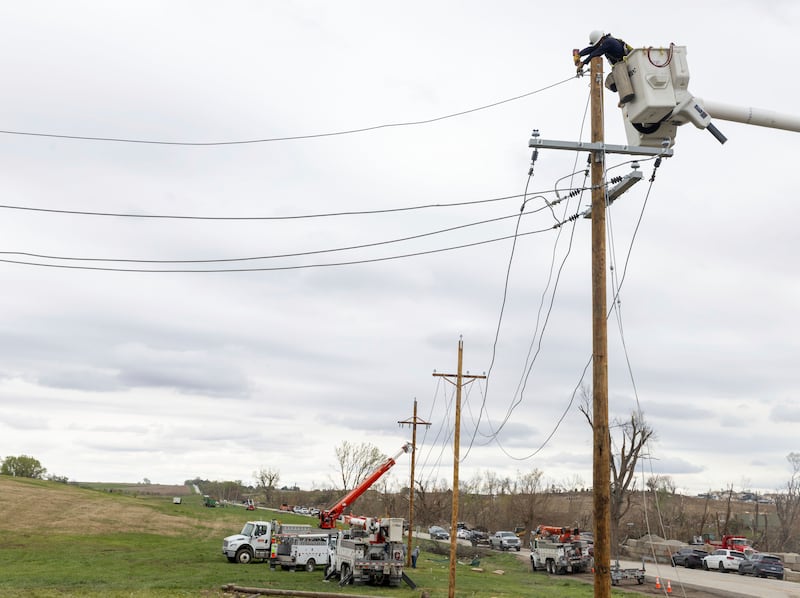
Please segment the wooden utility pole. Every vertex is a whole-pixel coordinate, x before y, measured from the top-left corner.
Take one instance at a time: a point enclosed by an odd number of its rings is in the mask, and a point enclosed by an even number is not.
[[[595,575],[594,594],[595,598],[609,598],[611,594],[610,562],[611,558],[610,513],[610,444],[608,406],[607,306],[606,291],[606,216],[605,151],[601,149],[592,151],[591,175],[592,191],[592,304],[593,340],[593,499]],[[602,56],[591,59],[591,141],[602,146],[604,141],[603,78]]]
[[[455,598],[455,584],[457,557],[457,531],[459,492],[460,432],[461,390],[464,384],[463,379],[467,378],[469,383],[477,379],[486,379],[485,375],[462,375],[463,353],[463,340],[459,338],[458,352],[457,374],[438,374],[434,372],[434,376],[449,378],[456,377],[456,395],[455,422],[453,448],[454,455],[453,472],[453,481],[450,538],[449,579],[448,598]]]
[[[413,416],[411,420],[398,421],[399,426],[412,425],[412,442],[409,503],[409,526],[407,542],[406,560],[405,565],[410,567],[411,561],[414,516],[415,476],[416,433],[418,425],[430,426],[432,424],[417,417],[417,401],[415,397],[414,401]]]

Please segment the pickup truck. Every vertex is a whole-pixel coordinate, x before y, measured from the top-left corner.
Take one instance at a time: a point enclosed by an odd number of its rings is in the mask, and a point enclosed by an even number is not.
[[[521,542],[514,532],[508,531],[499,531],[490,537],[490,544],[492,548],[504,551],[512,549],[519,551],[521,550]]]

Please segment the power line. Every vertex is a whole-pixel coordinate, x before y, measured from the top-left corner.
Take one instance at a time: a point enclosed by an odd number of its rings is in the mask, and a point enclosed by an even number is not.
[[[363,210],[280,216],[202,216],[124,213],[80,210],[71,210],[33,207],[14,205],[0,205],[1,209],[72,215],[127,218],[159,219],[198,220],[225,221],[274,221],[364,215],[372,215],[437,208],[458,207],[496,202],[524,197],[518,194],[486,199],[469,201],[445,203],[427,204],[412,206],[374,210]],[[549,194],[559,192],[555,189],[535,192],[539,194]]]
[[[256,139],[202,142],[173,141],[75,135],[7,130],[0,130],[0,134],[61,139],[66,140],[92,141],[137,144],[177,146],[223,146],[257,144],[276,142],[303,140],[355,134],[368,132],[382,129],[423,125],[457,117],[492,108],[537,94],[576,79],[573,77],[569,78],[533,91],[485,105],[445,115],[422,120],[384,124],[331,132]]]
[[[16,255],[44,259],[70,261],[105,262],[139,263],[150,264],[189,264],[212,263],[224,263],[301,257],[382,246],[414,240],[485,224],[493,223],[512,218],[520,217],[514,213],[514,215],[499,217],[451,227],[400,238],[351,246],[282,254],[229,258],[181,260],[153,259],[105,258],[61,256],[15,251],[0,251],[0,255]],[[544,208],[540,209],[528,214],[532,214]]]
[[[524,378],[524,383],[520,380],[511,403],[504,419],[496,431],[494,430],[488,417],[488,410],[487,413],[487,423],[491,434],[485,435],[481,435],[488,437],[487,445],[492,439],[497,443],[499,448],[508,456],[514,458],[508,454],[498,440],[498,435],[508,421],[513,411],[522,401],[522,396],[529,376],[539,352],[541,349],[541,344],[544,332],[544,327],[541,334],[538,348]],[[546,293],[552,279],[553,269],[556,258],[556,252],[561,232],[560,228],[561,224],[556,216],[551,203],[548,204],[556,222],[555,228],[559,229],[559,233],[554,244],[553,253],[547,285],[543,293],[537,315],[537,320],[533,338],[526,359],[526,367],[530,359],[531,351],[535,342],[539,326],[542,308],[544,304]],[[492,351],[492,356],[487,379],[486,395],[488,395],[488,386],[496,355],[496,349],[506,300],[506,296],[510,270],[510,261],[509,264],[509,270],[506,277],[505,286],[501,308]],[[562,199],[558,191],[558,184],[567,178],[574,177],[579,171],[575,170],[577,164],[578,156],[576,152],[575,162],[573,166],[573,172],[558,179],[555,184],[556,193],[557,199],[555,203],[565,200],[564,199],[568,200],[578,194],[571,191]],[[475,441],[476,436],[479,432],[478,427],[487,402],[488,396],[484,396],[479,414],[479,418],[467,452],[468,455]],[[573,224],[568,251],[563,260],[556,279],[556,286],[557,288],[561,273],[571,250],[575,227]],[[580,129],[579,138],[582,138],[586,120],[590,104],[590,96],[587,96],[587,101],[585,107]],[[546,326],[550,314],[552,310],[555,297],[556,288],[554,288],[544,326]],[[539,153],[534,151],[532,158],[532,162],[528,180],[528,184],[534,171],[534,166]],[[588,170],[583,170],[584,174],[584,183],[589,174]],[[568,209],[569,202],[565,205],[564,214]],[[513,258],[513,246],[512,248],[512,260]],[[581,190],[585,189],[585,184]]]
[[[113,267],[39,263],[20,260],[0,259],[0,263],[7,263],[27,266],[77,270],[83,270],[113,272],[148,273],[199,273],[203,274],[216,273],[258,272],[295,270],[317,268],[358,265],[403,259],[468,248],[511,239],[517,236],[524,236],[543,233],[552,230],[552,226],[548,228],[454,246],[391,256],[339,262],[285,266],[242,268],[202,269],[160,269],[126,268]]]

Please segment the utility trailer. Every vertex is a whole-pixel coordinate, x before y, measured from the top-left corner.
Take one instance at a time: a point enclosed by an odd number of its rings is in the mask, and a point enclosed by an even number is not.
[[[645,576],[645,567],[643,559],[641,569],[633,568],[621,568],[618,559],[610,569],[611,577],[611,581],[612,585],[619,585],[620,582],[624,580],[635,580],[640,585],[644,584]]]

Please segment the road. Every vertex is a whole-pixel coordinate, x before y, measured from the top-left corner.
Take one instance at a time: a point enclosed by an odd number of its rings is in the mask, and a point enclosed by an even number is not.
[[[667,581],[671,582],[673,596],[682,596],[681,587],[705,588],[719,596],[737,597],[782,598],[800,598],[800,584],[793,582],[765,579],[739,575],[735,573],[722,573],[715,571],[705,571],[701,569],[689,569],[660,564],[646,564],[646,585],[655,586],[655,577],[659,577],[663,588],[666,588]],[[620,561],[620,566],[624,568],[640,568],[642,563],[633,561]]]
[[[616,588],[641,594],[657,596],[673,596],[683,598],[800,598],[800,584],[793,582],[765,579],[739,575],[735,573],[725,573],[665,565],[648,563],[645,567],[645,582],[642,586],[633,581],[624,581]],[[640,569],[643,563],[637,561],[620,561],[620,566],[624,569]],[[592,574],[574,575],[574,578],[592,584]],[[530,550],[524,549],[518,554],[526,563],[530,563]],[[660,579],[661,589],[656,588],[656,577]],[[667,593],[668,583],[671,587],[671,594]]]

